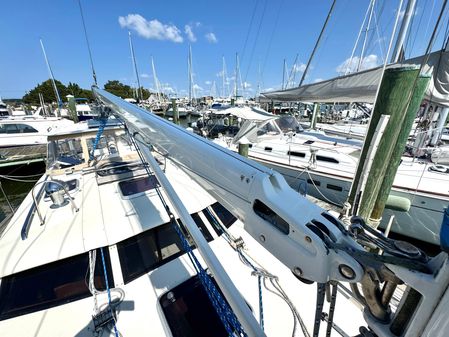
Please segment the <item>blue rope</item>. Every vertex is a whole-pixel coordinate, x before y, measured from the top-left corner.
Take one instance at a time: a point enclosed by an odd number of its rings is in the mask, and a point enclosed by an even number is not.
[[[190,245],[173,217],[171,222],[181,241],[184,250],[188,255],[191,260],[199,278],[206,291],[207,294],[210,300],[221,320],[229,336],[234,336],[234,330],[241,336],[247,336],[234,313],[216,287],[211,278],[206,272],[194,254]]]
[[[261,280],[262,276],[258,275],[259,298],[259,322],[262,329],[263,331],[264,329],[264,321],[263,308],[262,287]],[[210,215],[213,221],[219,229],[223,232],[217,220],[213,214],[212,214],[208,208],[205,208],[206,212]],[[250,265],[254,272],[257,272],[257,268],[239,251],[239,255]]]
[[[111,305],[112,303],[110,290],[109,286],[108,277],[107,273],[105,260],[102,246],[100,249],[102,261],[103,269],[105,280],[108,297],[109,309],[111,314],[114,321],[114,329],[115,337],[119,337],[117,328],[116,327],[114,316]]]
[[[105,127],[106,126],[107,118],[100,118],[100,122],[97,134],[93,143],[93,147],[91,152],[89,156],[89,160],[92,161],[94,158],[94,153],[99,143]]]
[[[262,329],[263,331],[264,329],[264,322],[263,305],[262,290],[262,286],[261,282],[262,276],[260,275],[258,275],[258,279],[259,295],[259,322]]]

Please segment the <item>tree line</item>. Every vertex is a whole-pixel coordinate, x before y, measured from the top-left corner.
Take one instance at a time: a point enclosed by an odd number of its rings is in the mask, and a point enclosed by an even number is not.
[[[45,103],[51,103],[57,101],[53,86],[51,79],[50,79],[38,84],[38,85],[23,96],[22,101],[27,104],[32,104],[36,105],[40,104],[39,93],[42,94]],[[60,97],[63,102],[67,102],[66,95],[72,95],[76,98],[85,98],[91,101],[94,99],[92,91],[89,89],[83,89],[78,84],[70,82],[66,86],[61,82],[55,79],[55,83]],[[113,94],[122,98],[135,98],[136,94],[135,89],[116,80],[110,80],[104,85],[104,89]],[[151,92],[141,86],[140,90],[142,94],[142,99],[146,100],[150,97]]]

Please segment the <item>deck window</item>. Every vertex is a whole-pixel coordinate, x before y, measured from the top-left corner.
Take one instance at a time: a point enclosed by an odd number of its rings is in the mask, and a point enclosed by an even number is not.
[[[171,223],[167,223],[127,239],[117,244],[118,251],[121,264],[124,281],[126,284],[146,273],[178,257],[184,253],[181,241],[176,231]],[[200,229],[207,241],[211,241],[213,238],[197,214],[193,214],[192,217]],[[182,231],[190,245],[193,246],[193,241],[180,221]]]
[[[264,150],[268,152],[271,152],[272,151],[272,147],[265,147]]]
[[[216,204],[211,205],[211,207],[220,220],[226,228],[229,228],[237,219],[234,215],[227,210],[224,206],[217,202]]]
[[[89,259],[88,254],[84,253],[73,257],[68,258],[24,271],[2,278],[0,285],[0,320],[7,319],[26,314],[68,303],[91,296],[86,281],[86,277],[88,280]],[[100,250],[97,248],[94,283],[97,290],[106,290],[105,284],[102,261]],[[114,286],[112,271],[109,258],[108,249],[103,248],[108,276],[109,288]]]
[[[218,235],[223,234],[223,230],[216,217],[217,216],[223,225],[228,229],[237,219],[228,211],[220,204],[218,202],[211,206],[213,213],[208,207],[202,211],[206,218],[212,226],[217,234]],[[216,215],[215,217],[214,212]]]

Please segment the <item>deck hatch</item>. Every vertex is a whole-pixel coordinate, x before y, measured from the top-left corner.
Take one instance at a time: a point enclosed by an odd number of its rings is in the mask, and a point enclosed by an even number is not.
[[[122,195],[126,197],[140,193],[144,193],[145,192],[156,188],[159,184],[155,176],[151,175],[152,176],[147,176],[130,180],[122,181],[118,183]]]
[[[207,294],[198,277],[194,276],[161,296],[160,303],[170,329],[174,337],[206,337],[210,336],[213,331],[213,336],[220,337],[226,337],[228,335]],[[220,291],[218,286],[215,287]]]

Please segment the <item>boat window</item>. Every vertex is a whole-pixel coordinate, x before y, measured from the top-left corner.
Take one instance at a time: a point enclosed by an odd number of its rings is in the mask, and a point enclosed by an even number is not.
[[[198,213],[194,213],[196,214],[192,214],[192,218],[196,224],[199,228],[201,232],[205,238],[208,242],[212,241],[213,239],[212,235],[210,234],[201,218],[200,217]]]
[[[0,134],[4,133],[8,134],[23,133],[37,133],[38,131],[34,128],[27,124],[4,124],[0,125]]]
[[[305,144],[310,145],[314,143],[316,141],[311,140],[307,140],[307,141],[302,144]]]
[[[349,155],[357,159],[359,159],[361,154],[361,150],[359,149],[358,149],[350,153],[349,154]]]
[[[265,220],[272,225],[285,234],[289,234],[289,224],[277,214],[270,208],[262,202],[256,199],[253,206],[253,209],[258,216]]]
[[[312,184],[314,184],[316,186],[320,186],[321,182],[320,184],[320,181],[317,180],[307,179],[307,183]]]
[[[299,132],[303,131],[303,129],[296,119],[292,116],[284,116],[275,120],[275,122],[284,133],[291,132]]]
[[[329,189],[337,191],[342,191],[343,189],[342,187],[335,185],[331,184],[327,184],[326,187]]]
[[[257,134],[258,136],[266,134],[275,135],[279,134],[279,133],[275,126],[272,125],[271,122],[268,122],[268,123],[264,125],[258,129]]]
[[[182,283],[160,297],[160,303],[173,337],[208,337],[212,335],[216,337],[226,337],[228,335],[202,284],[197,275]],[[221,292],[218,286],[217,287],[218,291]],[[212,280],[216,285],[214,278]]]
[[[37,133],[38,131],[34,128],[29,125],[25,124],[17,124],[17,129],[18,129],[20,133]]]
[[[333,163],[337,163],[338,165],[339,161],[337,159],[330,157],[318,155],[316,157],[317,160],[322,161]]]
[[[158,186],[158,182],[155,176],[151,175],[152,176],[147,176],[140,178],[129,180],[119,182],[119,187],[121,192],[123,196],[130,196],[136,194],[145,192],[154,189]]]
[[[118,251],[121,264],[124,282],[126,284],[146,273],[178,257],[184,253],[181,241],[176,231],[171,223],[167,223],[144,232],[140,234],[127,239],[117,244]],[[192,215],[194,220],[207,240],[211,241],[212,237],[202,222],[200,226],[196,221],[197,215]],[[182,230],[190,245],[193,246],[193,242],[181,222],[180,223]]]
[[[54,262],[2,278],[0,285],[0,320],[6,319],[53,307],[71,302],[91,296],[86,282],[86,278],[88,279],[89,260],[88,253],[79,255]],[[98,248],[96,254],[95,277],[94,276],[95,287],[99,290],[106,290],[105,285],[103,267],[100,250]],[[107,248],[103,248],[105,258],[109,287],[114,287],[113,277]]]
[[[227,210],[224,206],[217,202],[215,204],[211,205],[211,207],[222,223],[226,228],[229,228],[237,219],[234,215]]]
[[[272,151],[272,147],[265,147],[264,150],[270,152]]]
[[[305,157],[305,153],[301,152],[292,151],[288,151],[287,153],[289,156],[293,156],[303,158]]]
[[[7,134],[19,133],[19,129],[18,131],[16,124],[1,124],[0,127],[0,133]]]

